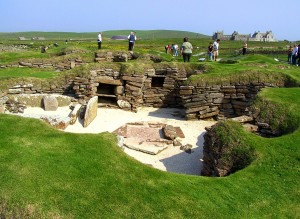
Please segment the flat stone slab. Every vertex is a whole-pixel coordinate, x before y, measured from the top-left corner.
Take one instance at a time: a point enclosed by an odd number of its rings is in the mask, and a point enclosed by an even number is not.
[[[140,138],[144,140],[153,139],[162,139],[162,129],[160,128],[154,128],[142,126],[128,125],[127,126],[127,137],[129,137]]]
[[[244,115],[242,116],[231,118],[231,120],[236,121],[240,123],[252,122],[253,121],[253,117],[249,116],[246,116]]]
[[[168,146],[173,145],[173,141],[166,139],[163,132],[163,128],[167,125],[160,123],[155,123],[147,122],[145,123],[129,123],[121,127],[114,131],[114,133],[124,137],[124,146],[134,150],[140,151],[145,153],[155,155],[166,149]]]
[[[156,155],[167,148],[171,144],[168,144],[168,141],[156,141],[158,142],[152,141],[145,141],[141,139],[137,138],[125,138],[124,141],[124,146],[125,146],[131,149],[143,152],[148,154],[155,155]]]

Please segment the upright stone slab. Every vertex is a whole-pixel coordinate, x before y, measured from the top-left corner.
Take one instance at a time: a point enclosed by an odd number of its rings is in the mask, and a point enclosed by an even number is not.
[[[86,127],[95,119],[97,115],[98,103],[98,96],[94,96],[96,97],[91,98],[88,103],[86,109],[85,115],[84,118],[84,122],[83,126]]]
[[[58,107],[58,102],[56,98],[57,97],[51,96],[53,95],[50,95],[43,97],[43,101],[44,109],[46,111],[56,111]]]
[[[76,121],[79,115],[80,110],[81,106],[81,104],[76,104],[72,112],[71,111],[70,119],[70,123],[71,125],[75,124]]]

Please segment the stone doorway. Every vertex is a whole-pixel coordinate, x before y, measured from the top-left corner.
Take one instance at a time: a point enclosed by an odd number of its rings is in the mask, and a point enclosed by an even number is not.
[[[99,83],[99,86],[97,87],[97,91],[96,95],[98,96],[98,105],[101,106],[113,106],[113,107],[117,106],[117,102],[116,87],[118,86],[111,84]]]
[[[165,81],[165,77],[163,76],[158,76],[156,77],[152,77],[151,83],[151,87],[163,87],[164,81]]]

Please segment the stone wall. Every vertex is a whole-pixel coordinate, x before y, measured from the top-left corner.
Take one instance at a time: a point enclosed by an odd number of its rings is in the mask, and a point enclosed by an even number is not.
[[[261,82],[250,82],[242,84],[237,82],[236,84],[202,86],[202,85],[187,86],[183,84],[187,79],[187,72],[176,67],[156,68],[154,64],[153,68],[147,68],[143,74],[133,73],[122,73],[120,69],[116,69],[101,67],[97,69],[90,70],[89,75],[66,80],[61,86],[50,82],[37,84],[20,83],[10,87],[7,91],[8,95],[22,94],[53,93],[58,94],[73,95],[81,104],[85,104],[93,97],[98,95],[100,103],[102,99],[107,99],[115,106],[134,111],[140,106],[184,108],[186,113],[186,120],[197,119],[204,119],[214,117],[219,117],[217,119],[228,118],[245,114],[247,108],[260,90],[265,87],[276,86],[285,86],[281,84],[274,85]],[[122,101],[122,107],[118,104]]]
[[[203,119],[218,116],[218,118],[228,118],[236,116],[244,115],[247,108],[255,98],[257,94],[262,88],[266,87],[275,86],[268,83],[258,83],[250,82],[247,84],[243,84],[223,85],[201,86],[180,86],[180,97],[183,103],[185,109],[186,115],[186,119]]]
[[[176,68],[157,69],[153,68],[146,69],[144,74],[125,73],[121,73],[112,69],[102,68],[104,69],[92,70],[89,77],[76,77],[74,80],[74,84],[73,88],[76,98],[86,102],[89,99],[94,96],[115,98],[115,102],[121,101],[125,101],[131,105],[131,110],[135,111],[137,107],[142,106],[165,107],[182,107],[182,103],[179,94],[179,89],[183,81],[187,80],[185,72]],[[112,93],[100,93],[99,90],[107,85],[114,86]]]
[[[112,52],[108,51],[110,52],[96,52],[95,55],[95,62],[126,62],[129,60],[135,59],[138,57],[134,53],[130,51],[128,52],[122,51],[116,52]]]
[[[30,83],[32,84],[22,82],[18,83],[16,83],[16,85],[9,87],[7,91],[7,95],[26,94],[60,94],[71,95],[73,92],[73,80],[67,80],[65,84],[59,85],[50,82],[48,83]]]
[[[66,58],[68,59],[56,60],[58,61],[48,60],[34,60],[20,61],[17,63],[8,64],[4,65],[1,65],[0,68],[9,68],[13,67],[18,68],[24,67],[37,68],[52,68],[59,71],[63,71],[71,69],[79,66],[83,64],[85,64],[81,58]]]

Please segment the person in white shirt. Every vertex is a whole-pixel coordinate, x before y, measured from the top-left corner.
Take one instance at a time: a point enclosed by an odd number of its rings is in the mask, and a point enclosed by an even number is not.
[[[102,39],[102,35],[101,31],[98,35],[97,41],[98,45],[98,49],[101,49]]]
[[[219,47],[220,39],[217,39],[213,44],[213,49],[214,61],[218,61],[217,60],[219,54],[218,49],[219,51]]]
[[[135,32],[131,32],[129,36],[128,34],[129,47],[128,50],[131,51],[133,51],[134,45],[135,42],[137,38],[136,37],[136,33]]]

